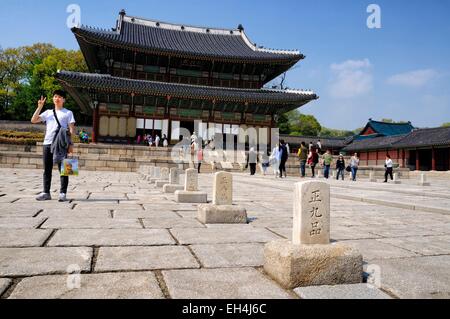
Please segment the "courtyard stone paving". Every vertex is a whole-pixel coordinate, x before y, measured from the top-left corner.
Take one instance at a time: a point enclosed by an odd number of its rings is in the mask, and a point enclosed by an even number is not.
[[[197,204],[177,203],[173,194],[166,194],[140,178],[137,173],[98,172],[80,172],[80,176],[70,178],[68,196],[70,202],[58,203],[59,178],[54,171],[52,190],[52,201],[38,202],[34,199],[42,188],[42,170],[0,169],[0,298],[306,298],[450,298],[450,180],[428,178],[432,186],[416,186],[417,180],[402,180],[402,184],[369,183],[364,177],[356,182],[329,180],[331,187],[331,239],[355,245],[363,255],[366,270],[375,269],[381,286],[377,289],[365,284],[330,287],[307,287],[290,290],[284,289],[263,272],[263,245],[273,240],[292,238],[293,194],[294,184],[299,178],[276,179],[272,176],[250,176],[245,173],[233,173],[233,203],[246,207],[249,223],[232,225],[215,224],[205,225],[197,221]],[[208,193],[208,200],[212,200],[213,174],[199,174],[199,189]]]

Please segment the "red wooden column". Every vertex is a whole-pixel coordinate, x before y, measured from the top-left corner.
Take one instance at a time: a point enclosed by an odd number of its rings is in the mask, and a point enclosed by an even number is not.
[[[94,103],[93,118],[93,124],[92,137],[92,141],[93,143],[97,143],[98,139],[98,132],[99,120],[99,116],[98,103],[96,102]]]
[[[436,152],[434,146],[432,149],[432,171],[436,171]]]
[[[420,169],[419,153],[418,149],[415,150],[416,156],[416,170],[419,171]]]
[[[405,158],[405,151],[406,150],[402,149],[402,168],[406,167]]]
[[[369,166],[369,151],[367,151],[366,154],[367,157],[366,158],[367,165],[365,166]]]
[[[376,162],[375,166],[379,165],[378,164],[379,156],[379,152],[377,149],[376,154]]]

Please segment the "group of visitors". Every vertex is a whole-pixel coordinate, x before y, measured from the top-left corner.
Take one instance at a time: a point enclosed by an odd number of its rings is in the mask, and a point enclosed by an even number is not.
[[[357,152],[351,156],[347,166],[342,152],[335,161],[329,148],[321,155],[322,146],[319,139],[315,144],[311,141],[308,147],[305,142],[301,142],[300,148],[298,149],[297,156],[300,163],[300,174],[301,178],[306,178],[306,167],[309,166],[311,170],[311,177],[316,178],[316,168],[319,164],[323,170],[323,176],[326,180],[330,178],[330,171],[333,164],[335,164],[336,176],[336,180],[345,179],[345,173],[348,172],[352,181],[356,181],[358,169],[360,164],[360,159]],[[265,176],[269,167],[272,166],[275,177],[278,178],[287,177],[286,168],[286,163],[290,153],[287,144],[281,139],[279,146],[278,143],[271,152],[267,151],[259,156],[252,146],[247,154],[246,163],[246,168],[250,167],[250,175],[255,175],[256,171],[256,163],[261,160],[261,166],[263,175]],[[384,182],[388,182],[388,176],[393,181],[393,161],[388,153],[385,160],[385,178]]]
[[[150,134],[145,134],[143,135],[138,135],[136,141],[137,144],[142,144],[142,143],[146,144],[150,147],[159,147],[162,141],[162,146],[164,147],[168,147],[169,143],[166,134],[163,134],[162,138],[161,139],[157,133],[154,137]]]

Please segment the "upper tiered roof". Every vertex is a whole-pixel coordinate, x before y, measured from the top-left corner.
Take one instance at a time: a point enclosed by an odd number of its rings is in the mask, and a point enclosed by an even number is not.
[[[91,44],[97,44],[135,50],[153,54],[162,54],[188,58],[205,59],[213,59],[219,61],[265,63],[281,63],[294,64],[305,57],[299,51],[277,50],[259,47],[248,39],[241,24],[237,29],[223,29],[200,27],[168,23],[134,17],[125,15],[125,11],[121,11],[116,28],[109,30],[105,30],[84,26],[72,29],[79,42],[84,41]]]

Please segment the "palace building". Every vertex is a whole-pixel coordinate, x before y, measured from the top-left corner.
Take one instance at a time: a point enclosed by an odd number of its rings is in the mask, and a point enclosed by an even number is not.
[[[132,143],[138,134],[166,135],[173,144],[179,141],[181,128],[187,128],[191,134],[194,130],[200,138],[211,140],[219,134],[238,143],[242,142],[238,136],[240,129],[257,128],[259,143],[270,143],[270,128],[274,128],[278,115],[297,108],[319,97],[310,90],[280,90],[265,88],[266,84],[288,70],[305,57],[299,51],[275,50],[258,46],[250,41],[240,24],[237,29],[220,29],[174,24],[128,16],[123,9],[114,28],[106,30],[84,26],[72,29],[91,73],[59,71],[56,78],[87,114],[91,114],[93,119],[93,142]]]

